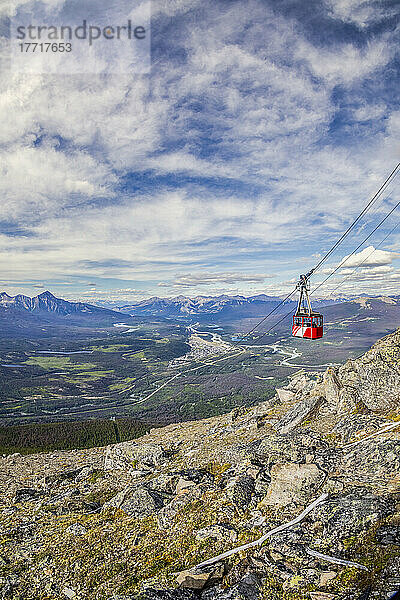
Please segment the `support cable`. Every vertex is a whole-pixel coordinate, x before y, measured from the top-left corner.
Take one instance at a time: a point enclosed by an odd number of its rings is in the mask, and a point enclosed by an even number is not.
[[[380,197],[386,189],[395,178],[400,171],[400,161],[392,171],[362,211],[330,249],[322,258],[315,267],[308,272],[305,276],[308,280],[314,272],[325,262],[334,251],[345,239],[360,220],[370,209]],[[242,340],[250,335],[275,312],[290,299],[297,289],[297,284],[296,287],[278,304],[264,317],[253,327],[245,334],[241,336]],[[353,255],[388,217],[395,209],[398,205],[396,206],[380,223],[371,233],[356,249],[352,254],[348,256],[346,260]],[[339,269],[341,265],[339,267],[316,288],[317,289],[335,273]]]
[[[390,183],[394,180],[398,173],[400,169],[400,162],[399,162],[374,195],[363,210],[331,248],[323,257],[316,266],[312,269],[310,273],[315,272],[329,257],[332,253],[344,240],[348,236],[351,231],[360,220],[368,211],[381,195],[385,190]]]
[[[352,253],[345,258],[327,277],[310,292],[310,295],[313,294],[329,280],[338,270],[344,266],[347,261],[351,258],[378,229],[394,212],[400,205],[400,200],[363,240],[355,249]],[[393,233],[400,223],[399,221],[394,228],[383,238],[377,248],[375,248],[347,277],[348,279],[356,270],[362,266],[373,252]],[[254,340],[256,342],[269,333],[291,314],[291,311],[283,316],[280,320]],[[335,288],[338,289],[346,280],[346,279]]]

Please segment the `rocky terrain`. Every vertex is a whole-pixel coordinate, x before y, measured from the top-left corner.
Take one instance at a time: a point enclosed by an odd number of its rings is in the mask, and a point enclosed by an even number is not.
[[[156,429],[138,440],[90,450],[3,457],[0,462],[1,599],[151,600],[346,600],[389,599],[400,587],[400,329],[375,344],[364,356],[335,369],[329,368],[322,377],[299,372],[270,400],[249,409],[241,408],[223,416]]]

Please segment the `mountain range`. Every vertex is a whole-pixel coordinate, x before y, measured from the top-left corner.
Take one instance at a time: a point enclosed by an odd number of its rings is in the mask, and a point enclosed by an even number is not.
[[[182,317],[211,318],[215,316],[224,319],[232,319],[262,316],[280,304],[281,298],[277,296],[270,296],[263,294],[247,297],[239,295],[232,296],[224,295],[214,297],[208,296],[197,296],[192,298],[183,296],[168,298],[152,297],[148,299],[127,305],[110,307],[96,306],[88,303],[68,301],[55,296],[48,290],[34,297],[30,297],[22,294],[11,296],[5,292],[0,293],[0,309],[13,309],[35,313],[51,313],[64,316],[71,315],[112,314],[116,315],[122,313],[134,316],[149,317],[184,318]],[[315,306],[346,301],[343,297],[333,300],[315,302]],[[285,310],[292,305],[295,306],[296,302],[289,301],[279,308]]]
[[[39,315],[46,313],[63,316],[74,315],[78,316],[103,315],[117,316],[121,317],[121,313],[132,316],[187,319],[194,318],[201,320],[230,320],[263,317],[274,308],[277,313],[289,311],[296,306],[296,301],[288,300],[280,307],[281,297],[262,294],[247,297],[241,295],[199,296],[193,297],[179,296],[171,298],[152,297],[148,299],[124,305],[111,307],[97,306],[89,303],[68,301],[55,296],[48,290],[34,297],[30,297],[22,294],[11,296],[5,292],[0,293],[0,309],[23,311]],[[326,300],[314,300],[313,305],[317,310],[324,306],[363,301],[363,297],[342,297]],[[396,304],[396,297],[392,297],[389,301]]]
[[[139,302],[118,306],[116,310],[135,316],[154,316],[174,318],[195,316],[199,318],[217,316],[221,318],[232,319],[262,316],[280,304],[282,300],[279,296],[272,296],[261,294],[248,297],[237,295],[233,296],[223,295],[214,297],[206,296],[197,296],[192,298],[183,296],[168,298],[153,297]],[[313,303],[316,307],[348,301],[347,297],[327,300],[318,300]],[[296,305],[296,301],[289,300],[282,305],[281,310],[285,311]]]
[[[32,298],[21,294],[12,297],[5,292],[0,293],[0,309],[15,309],[31,312],[38,312],[55,313],[60,315],[81,314],[97,314],[101,313],[106,314],[117,313],[108,309],[95,306],[90,304],[79,302],[71,302],[55,297],[50,291],[46,291]]]

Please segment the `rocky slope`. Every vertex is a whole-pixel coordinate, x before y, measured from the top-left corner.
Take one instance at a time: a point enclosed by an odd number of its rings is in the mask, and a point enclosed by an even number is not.
[[[0,468],[1,575],[0,597],[25,600],[47,599],[106,600],[282,600],[360,600],[388,598],[400,588],[400,330],[380,341],[362,357],[314,378],[298,372],[271,401],[214,418],[157,429],[140,439],[102,449],[2,458]],[[265,540],[221,558],[217,556],[261,538]]]

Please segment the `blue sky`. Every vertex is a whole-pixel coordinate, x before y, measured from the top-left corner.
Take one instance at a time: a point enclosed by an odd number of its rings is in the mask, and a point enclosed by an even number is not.
[[[13,72],[2,63],[0,95],[0,157],[1,171],[0,246],[1,286],[10,293],[34,294],[47,289],[66,298],[98,302],[133,301],[150,296],[287,293],[299,273],[312,267],[358,213],[400,159],[399,48],[400,1],[317,0],[213,0],[154,0],[152,4],[152,65],[150,74],[60,75],[27,75]],[[400,278],[400,227],[376,252],[372,251],[400,216],[395,214],[366,246],[370,248],[348,266],[352,268],[370,256],[354,276],[342,283],[340,293],[398,293]],[[327,267],[337,265],[399,198],[399,183],[392,187],[344,247],[334,255]],[[74,13],[74,3],[68,0],[10,0],[12,16],[25,9],[47,11],[54,16]],[[347,267],[320,294],[332,294],[349,271]],[[109,20],[121,12],[122,1],[108,3]],[[0,52],[7,53],[6,39],[1,39]],[[7,14],[1,7],[4,34]],[[90,0],[92,12],[97,0]]]

